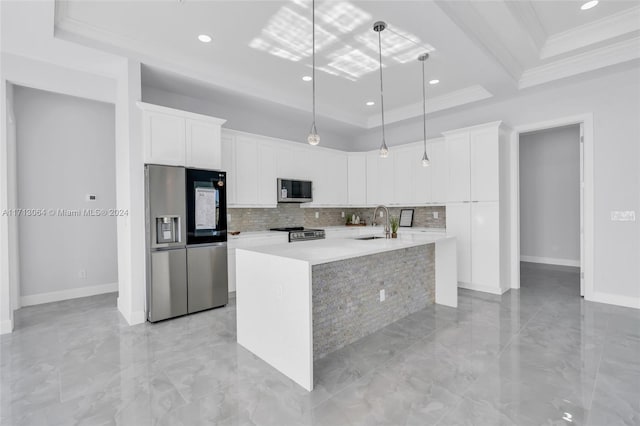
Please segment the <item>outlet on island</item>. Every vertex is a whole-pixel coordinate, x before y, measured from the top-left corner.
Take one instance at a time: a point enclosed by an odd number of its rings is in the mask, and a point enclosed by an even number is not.
[[[380,300],[381,302],[385,301],[386,298],[385,291],[383,288],[381,291],[380,289]]]

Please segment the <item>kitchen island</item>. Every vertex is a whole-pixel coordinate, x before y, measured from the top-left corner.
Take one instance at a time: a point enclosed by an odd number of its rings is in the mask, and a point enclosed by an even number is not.
[[[236,250],[237,339],[239,343],[309,391],[313,389],[313,361],[433,303],[457,307],[456,240],[441,233],[403,234],[399,239],[378,238],[366,240],[354,238],[308,241]]]

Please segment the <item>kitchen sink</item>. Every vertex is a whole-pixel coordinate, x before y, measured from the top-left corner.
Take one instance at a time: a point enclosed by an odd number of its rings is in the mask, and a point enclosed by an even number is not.
[[[365,236],[361,237],[357,237],[353,239],[360,240],[370,240],[379,239],[383,239],[386,237],[382,236]]]

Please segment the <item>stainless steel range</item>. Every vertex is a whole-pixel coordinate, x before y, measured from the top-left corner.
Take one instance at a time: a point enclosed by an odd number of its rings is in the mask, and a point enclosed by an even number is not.
[[[312,229],[301,227],[282,227],[280,228],[271,228],[272,231],[281,231],[289,233],[289,242],[305,241],[310,240],[325,239],[325,231],[321,229]]]

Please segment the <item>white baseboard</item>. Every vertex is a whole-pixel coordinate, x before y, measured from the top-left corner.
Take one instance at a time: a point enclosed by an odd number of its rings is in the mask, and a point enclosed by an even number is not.
[[[470,290],[483,292],[497,295],[501,295],[510,289],[503,289],[499,287],[495,287],[485,286],[469,283],[463,282],[458,282],[458,287]]]
[[[13,321],[11,320],[3,320],[5,321],[0,321],[0,335],[5,334],[12,333],[13,329]]]
[[[21,296],[20,301],[22,307],[27,306],[53,302],[84,297],[107,293],[116,292],[118,291],[118,283],[110,283],[108,284],[82,287],[52,292]]]
[[[575,267],[580,267],[580,260],[565,259],[559,258],[549,258],[545,257],[529,256],[521,255],[519,260],[526,262],[546,264],[555,265]]]
[[[589,298],[584,298],[590,301],[609,304],[614,305],[631,308],[640,309],[640,298],[636,298],[627,296],[598,292],[593,292]]]
[[[120,313],[124,318],[130,326],[141,324],[146,322],[146,311],[131,311],[129,307],[124,304],[122,299],[119,297],[117,300],[117,306]]]

